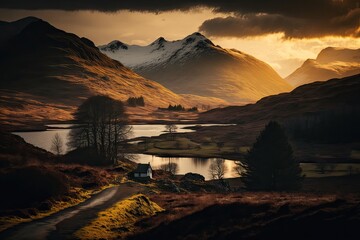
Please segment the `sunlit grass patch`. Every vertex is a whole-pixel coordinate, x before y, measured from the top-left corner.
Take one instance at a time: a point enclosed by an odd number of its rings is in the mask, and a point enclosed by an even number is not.
[[[134,224],[140,220],[154,215],[159,212],[165,211],[160,206],[148,199],[149,198],[142,194],[138,194],[117,203],[113,206],[103,211],[98,213],[98,217],[91,222],[86,226],[79,230],[75,233],[75,237],[81,239],[116,239],[120,238],[130,232],[134,231]]]
[[[74,188],[70,190],[70,196],[66,196],[61,200],[56,200],[48,201],[51,205],[50,209],[42,211],[40,210],[34,210],[32,216],[25,213],[21,216],[12,215],[0,217],[0,232],[5,230],[11,227],[24,222],[29,222],[33,220],[40,219],[47,216],[51,215],[62,210],[79,204],[83,202],[92,196],[96,192],[92,190],[87,190],[80,188]]]

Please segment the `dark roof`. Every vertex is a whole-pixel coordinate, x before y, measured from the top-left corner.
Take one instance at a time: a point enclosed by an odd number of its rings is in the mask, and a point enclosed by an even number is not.
[[[150,163],[146,164],[138,164],[136,170],[135,168],[134,172],[139,173],[147,173],[149,167],[150,168],[151,168]]]

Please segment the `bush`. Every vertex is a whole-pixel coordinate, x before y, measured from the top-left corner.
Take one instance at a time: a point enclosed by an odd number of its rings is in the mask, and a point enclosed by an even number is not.
[[[129,97],[127,101],[127,105],[132,107],[141,106],[145,106],[145,102],[143,97],[141,96],[139,97]]]
[[[108,163],[104,158],[103,156],[99,155],[95,149],[90,147],[84,147],[82,148],[78,148],[67,153],[64,157],[64,163],[72,163],[84,165],[97,166],[108,165]]]
[[[42,201],[65,194],[67,193],[69,188],[68,181],[65,175],[55,171],[43,167],[35,166],[28,167],[12,168],[0,171],[0,186],[3,193],[0,199],[0,209],[23,208],[32,207],[36,204],[40,204]]]

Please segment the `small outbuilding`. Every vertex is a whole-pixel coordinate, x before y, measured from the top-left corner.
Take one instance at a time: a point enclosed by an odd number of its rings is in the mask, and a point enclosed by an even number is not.
[[[138,164],[136,169],[133,172],[133,176],[136,178],[152,178],[152,171],[153,171],[151,167],[150,163],[146,164]]]

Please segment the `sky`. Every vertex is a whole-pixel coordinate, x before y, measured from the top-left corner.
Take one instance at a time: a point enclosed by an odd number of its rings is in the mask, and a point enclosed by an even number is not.
[[[1,0],[0,5],[0,21],[13,21],[28,16],[34,16],[49,22],[56,27],[90,39],[97,45],[106,44],[113,40],[119,40],[129,44],[148,45],[160,36],[168,40],[178,40],[198,31],[202,33],[216,44],[226,48],[234,48],[254,56],[268,63],[283,77],[287,76],[309,58],[314,58],[324,48],[330,46],[337,47],[360,48],[360,8],[357,0],[294,0],[290,1],[280,0],[234,0],[230,1],[204,0],[191,1],[187,0],[178,1],[168,0],[109,0],[105,1],[93,0],[62,1],[28,0]]]

